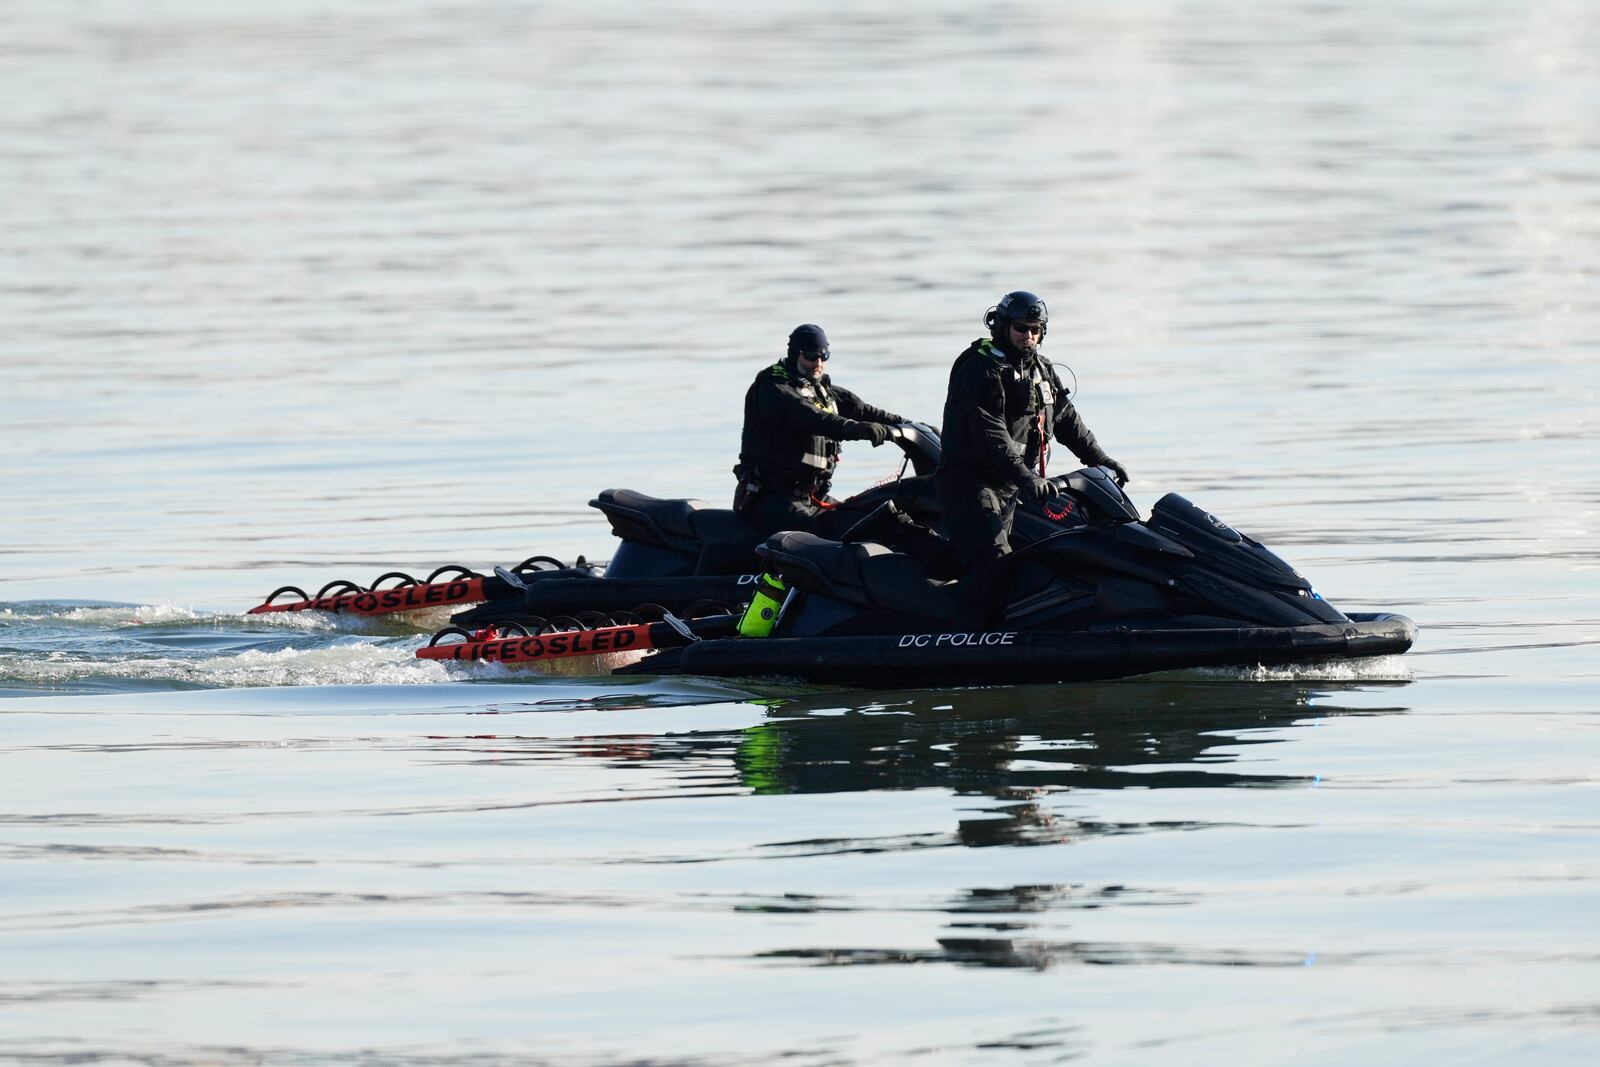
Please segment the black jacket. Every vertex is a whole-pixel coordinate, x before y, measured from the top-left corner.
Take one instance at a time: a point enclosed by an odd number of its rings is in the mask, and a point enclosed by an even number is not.
[[[766,490],[794,493],[826,487],[838,458],[838,443],[842,440],[868,440],[872,436],[865,423],[900,423],[902,417],[864,402],[851,391],[833,385],[825,373],[816,382],[800,375],[790,359],[783,359],[760,372],[746,394],[739,466],[734,473]]]
[[[938,476],[971,480],[1005,493],[1039,475],[1040,452],[1047,445],[1040,431],[1040,414],[1052,437],[1066,446],[1085,464],[1094,465],[1107,458],[1067,397],[1067,392],[1050,362],[1042,355],[1021,356],[1007,353],[987,338],[977,340],[956,359],[951,372],[941,434],[943,450]]]

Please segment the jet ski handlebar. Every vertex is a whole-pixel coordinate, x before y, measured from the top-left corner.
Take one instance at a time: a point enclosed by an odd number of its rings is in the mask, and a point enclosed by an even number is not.
[[[1096,466],[1082,468],[1052,479],[1057,485],[1070,492],[1083,504],[1086,513],[1085,518],[1091,523],[1120,523],[1141,521],[1141,516],[1137,508],[1119,486],[1109,468]]]
[[[941,452],[941,441],[937,430],[925,423],[909,421],[890,427],[888,439],[896,444],[908,458],[917,475],[932,475],[938,464]]]

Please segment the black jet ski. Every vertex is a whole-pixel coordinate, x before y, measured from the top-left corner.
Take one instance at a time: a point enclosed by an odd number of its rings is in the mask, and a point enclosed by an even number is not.
[[[785,591],[768,636],[746,636],[755,630],[730,614],[608,628],[547,627],[511,634],[453,632],[462,642],[436,642],[417,654],[428,658],[514,662],[597,652],[660,649],[620,673],[775,676],[859,686],[969,684],[1087,680],[1204,666],[1277,665],[1403,653],[1414,643],[1415,625],[1400,614],[1344,614],[1316,594],[1306,579],[1269,550],[1175,493],[1160,498],[1145,521],[1104,468],[1087,468],[1056,479],[1074,522],[1010,555],[1010,591],[1003,625],[981,631],[961,624],[957,583],[935,579],[918,561],[874,542],[840,543],[796,531],[772,535],[761,547],[766,580]]]

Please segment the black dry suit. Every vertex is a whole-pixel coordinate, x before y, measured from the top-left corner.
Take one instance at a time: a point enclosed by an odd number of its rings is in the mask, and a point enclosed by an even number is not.
[[[869,423],[902,423],[902,417],[869,404],[845,388],[833,386],[825,373],[814,381],[801,374],[792,355],[760,372],[746,394],[739,466],[733,468],[740,481],[735,494],[735,508],[767,531],[812,528],[821,509],[815,501],[825,500],[842,440],[871,440],[874,435]]]
[[[963,575],[963,600],[980,621],[993,621],[1003,576],[995,565],[1010,550],[1009,534],[1019,489],[1033,487],[1043,476],[1051,437],[1065,445],[1085,464],[1099,464],[1108,458],[1078,414],[1050,361],[1036,351],[1009,351],[985,337],[964,350],[952,366],[941,434],[943,453],[935,481],[956,570]]]
[[[1108,458],[1075,410],[1053,365],[1041,353],[1009,354],[987,337],[974,342],[956,361],[952,368],[941,436],[943,454],[939,473],[941,480],[972,482],[1006,496],[1042,476],[1041,451],[1047,456],[1050,437],[1067,446],[1082,463],[1094,465]]]

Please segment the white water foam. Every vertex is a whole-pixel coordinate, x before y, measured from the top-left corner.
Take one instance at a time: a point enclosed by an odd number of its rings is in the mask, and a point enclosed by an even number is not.
[[[1257,666],[1238,668],[1203,668],[1183,672],[1184,676],[1231,681],[1280,682],[1285,681],[1338,681],[1361,682],[1413,680],[1413,674],[1402,656],[1382,656],[1378,657],[1281,666]]]
[[[308,650],[250,651],[189,661],[173,658],[121,659],[111,663],[56,652],[44,658],[0,656],[0,676],[35,684],[64,685],[87,679],[120,678],[150,682],[171,682],[223,688],[236,687],[371,684],[426,684],[451,680],[452,675],[435,662],[414,659],[411,648],[362,643]]]
[[[0,608],[0,621],[24,623],[37,622],[81,624],[109,628],[148,625],[196,624],[201,625],[234,625],[244,622],[304,631],[338,631],[337,617],[323,613],[276,613],[253,616],[229,613],[203,612],[191,607],[168,603],[145,605],[112,604],[76,606],[40,603]]]
[[[189,660],[167,657],[103,661],[58,651],[43,657],[0,655],[0,677],[40,685],[66,685],[87,679],[122,678],[147,682],[168,682],[220,688],[274,686],[432,684],[453,681],[511,679],[533,675],[569,677],[604,677],[617,667],[639,660],[644,653],[626,652],[564,658],[510,666],[494,663],[436,661],[415,658],[416,641],[400,643],[353,642],[313,649],[250,650],[240,653]]]
[[[0,621],[21,623],[38,622],[64,623],[111,628],[145,625],[176,625],[268,627],[311,632],[393,634],[419,632],[431,633],[450,625],[450,615],[461,608],[457,605],[370,616],[316,611],[250,614],[202,611],[189,606],[170,603],[143,605],[119,604],[70,605],[66,604],[30,603],[0,608]]]

